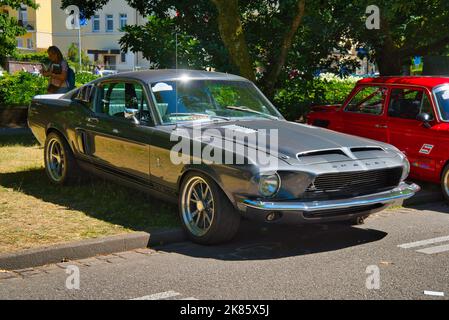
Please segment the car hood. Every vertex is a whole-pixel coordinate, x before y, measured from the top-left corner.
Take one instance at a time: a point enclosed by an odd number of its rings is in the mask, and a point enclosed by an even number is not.
[[[399,156],[397,150],[393,147],[387,144],[363,138],[340,133],[325,129],[297,123],[280,120],[249,120],[247,121],[235,121],[210,123],[209,122],[201,124],[201,130],[204,134],[203,141],[209,137],[220,138],[227,140],[234,140],[228,135],[231,133],[236,137],[256,135],[267,142],[266,148],[271,154],[289,162],[295,162],[299,161],[303,164],[313,164],[318,163],[351,160],[358,160]],[[249,139],[237,139],[237,143],[260,150],[262,147],[256,141]],[[278,144],[272,148],[269,141],[275,141],[276,131]],[[193,129],[194,125],[182,127]]]

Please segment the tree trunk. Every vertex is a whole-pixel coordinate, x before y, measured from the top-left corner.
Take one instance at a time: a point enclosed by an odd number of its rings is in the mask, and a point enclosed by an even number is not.
[[[264,86],[265,92],[270,99],[273,98],[276,84],[288,58],[288,54],[291,48],[293,41],[301,23],[304,16],[305,10],[305,0],[298,0],[296,14],[292,22],[290,28],[286,32],[283,39],[281,46],[280,51],[270,69],[264,81],[265,85]]]
[[[251,80],[251,81],[255,81],[255,74],[249,52],[240,18],[238,0],[211,0],[215,5],[219,13],[218,20],[219,28],[221,37],[225,45],[229,52],[232,61],[238,68],[242,76]]]
[[[398,52],[390,51],[380,49],[376,52],[379,52],[377,56],[377,60],[379,71],[381,76],[396,76],[401,75],[402,71],[402,63],[401,59],[398,54]]]

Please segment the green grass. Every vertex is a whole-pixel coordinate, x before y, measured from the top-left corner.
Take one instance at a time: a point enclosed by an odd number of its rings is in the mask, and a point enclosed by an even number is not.
[[[66,187],[53,186],[47,178],[43,166],[43,150],[29,134],[18,136],[0,136],[0,252],[7,252],[76,240],[140,231],[149,231],[160,228],[178,227],[177,208],[140,192],[117,184],[94,178]]]

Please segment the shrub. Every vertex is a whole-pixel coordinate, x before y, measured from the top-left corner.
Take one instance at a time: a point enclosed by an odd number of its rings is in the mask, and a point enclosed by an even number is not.
[[[40,94],[45,94],[47,88],[48,82],[46,78],[35,76],[26,72],[20,72],[13,74],[6,74],[0,78],[0,105],[7,106],[28,106],[34,96]]]
[[[311,80],[307,80],[300,78],[296,78],[291,80],[287,80],[282,88],[278,90],[274,98],[274,103],[286,119],[291,121],[300,120],[309,112],[311,106],[323,104],[342,104],[359,79],[355,77],[341,78],[331,74],[323,74]]]
[[[48,78],[36,76],[26,72],[18,72],[14,74],[5,73],[3,77],[0,77],[0,106],[27,106],[35,95],[44,94],[47,92]],[[98,78],[98,76],[86,72],[76,73],[76,86],[78,87],[82,85]]]
[[[100,77],[97,75],[95,75],[89,72],[79,72],[77,73],[76,74],[76,85],[77,87],[81,86],[98,78]]]

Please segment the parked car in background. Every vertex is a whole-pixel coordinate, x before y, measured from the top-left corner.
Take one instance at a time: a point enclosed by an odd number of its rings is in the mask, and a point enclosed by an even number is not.
[[[194,241],[205,244],[213,244],[231,240],[236,233],[242,216],[261,220],[270,223],[320,223],[334,221],[360,222],[369,215],[382,210],[397,200],[411,198],[419,189],[418,185],[404,183],[409,171],[409,163],[401,152],[388,144],[285,121],[277,110],[252,82],[237,76],[212,72],[182,70],[160,70],[123,73],[96,80],[64,95],[47,95],[34,97],[29,110],[29,125],[37,139],[44,145],[45,168],[51,182],[62,186],[78,176],[80,168],[150,192],[160,198],[178,202],[180,220],[188,236]],[[219,154],[219,161],[193,161],[197,154],[187,153],[187,161],[175,163],[172,157],[179,154],[178,139],[172,136],[187,139],[187,146],[198,145],[202,151],[212,147],[214,155]],[[268,148],[251,139],[256,134],[277,136],[277,141]],[[260,161],[260,153],[266,161]]]
[[[314,106],[307,118],[308,123],[312,125],[376,140],[392,144],[402,151],[408,158],[411,164],[411,173],[409,177],[441,184],[444,195],[449,201],[449,77],[379,77],[360,80],[342,105]]]
[[[100,76],[105,77],[105,76],[114,75],[118,73],[118,71],[116,70],[101,70],[99,71],[100,75]]]

